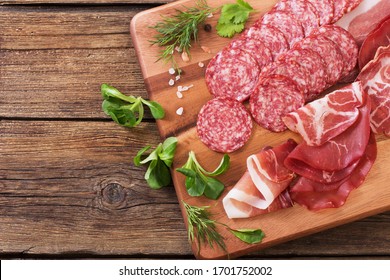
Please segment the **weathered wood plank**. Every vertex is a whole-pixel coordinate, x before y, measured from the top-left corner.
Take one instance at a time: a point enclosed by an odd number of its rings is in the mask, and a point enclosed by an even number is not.
[[[155,123],[143,123],[138,128],[128,129],[122,128],[111,122],[28,121],[13,121],[1,120],[0,125],[0,229],[0,254],[18,253],[31,254],[122,255],[133,256],[147,255],[185,257],[192,256],[174,188],[168,187],[159,190],[151,190],[143,179],[144,169],[133,166],[132,159],[138,150],[146,144],[157,145],[160,140]],[[301,257],[388,256],[390,240],[390,213],[385,213],[347,225],[283,244],[246,256],[246,258],[273,257]]]
[[[49,4],[47,3],[54,4],[87,4],[91,5],[102,4],[158,4],[163,4],[171,2],[173,2],[176,0],[52,0],[48,1],[42,0],[0,0],[0,4],[8,4],[12,5],[19,4],[25,5],[30,4]]]

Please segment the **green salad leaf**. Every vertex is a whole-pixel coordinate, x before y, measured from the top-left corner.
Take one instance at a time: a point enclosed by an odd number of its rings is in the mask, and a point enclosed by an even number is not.
[[[246,243],[251,244],[259,243],[262,241],[265,236],[264,232],[262,230],[258,229],[240,229],[236,230],[229,228],[229,231],[242,241]]]

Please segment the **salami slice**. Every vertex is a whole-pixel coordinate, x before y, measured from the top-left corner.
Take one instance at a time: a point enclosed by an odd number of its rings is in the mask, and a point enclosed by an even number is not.
[[[315,27],[316,29],[319,25],[319,17],[316,9],[312,5],[312,4],[305,0],[280,0],[274,7],[275,10],[280,11],[288,11],[292,13],[295,19],[301,22],[304,32],[305,36],[308,36]]]
[[[326,81],[328,85],[332,85],[336,83],[340,79],[343,72],[344,64],[343,57],[339,48],[333,41],[329,39],[324,36],[316,35],[311,35],[305,38],[294,45],[294,49],[308,49],[316,51],[323,59],[326,65],[327,81]]]
[[[334,0],[305,0],[307,1],[313,5],[317,10],[319,16],[320,24],[321,25],[328,24],[333,22],[334,4]]]
[[[348,13],[353,10],[358,6],[360,5],[360,3],[364,0],[347,0],[347,4],[345,9],[345,13]]]
[[[207,102],[201,109],[198,115],[197,126],[197,132],[200,139],[207,147],[217,152],[230,153],[240,148],[249,140],[252,129],[252,122],[251,117],[244,105],[237,101],[224,97],[217,97]]]
[[[284,63],[298,63],[301,67],[301,69],[306,70],[308,79],[307,83],[308,87],[305,93],[305,101],[307,102],[312,100],[317,97],[319,93],[323,91],[327,86],[326,82],[327,78],[326,70],[326,66],[321,56],[316,52],[312,50],[308,49],[291,49],[291,50],[280,56],[278,60],[284,61]]]
[[[233,40],[231,44],[230,43],[230,48],[235,48],[240,49],[251,55],[257,62],[261,70],[264,66],[265,66],[271,63],[273,60],[272,54],[269,48],[267,48],[263,42],[259,40],[253,40],[252,38],[246,37],[240,37],[239,39]]]
[[[259,24],[259,20],[250,28],[244,33],[244,36],[253,40],[260,41],[271,51],[273,60],[274,60],[282,53],[283,53],[289,49],[289,45],[283,33],[278,29],[270,25]]]
[[[284,35],[290,47],[295,43],[304,38],[304,32],[301,23],[295,19],[291,12],[272,10],[265,14],[261,20],[261,24],[268,25],[275,27],[281,31]]]
[[[338,46],[341,53],[343,57],[344,65],[342,77],[346,77],[355,67],[357,63],[358,53],[358,47],[354,39],[350,33],[344,29],[336,25],[325,25],[313,31],[313,34],[322,34],[327,38],[331,40]]]
[[[291,79],[284,76],[276,75],[272,75],[261,79],[255,90],[250,98],[250,110],[253,118],[259,125],[267,129],[275,132],[279,132],[283,131],[287,128],[282,120],[285,115],[303,106],[305,102],[304,97],[299,90],[296,85]]]
[[[345,13],[347,9],[348,2],[350,2],[350,0],[334,0],[334,10],[333,21],[331,22],[335,22],[339,20]]]
[[[241,102],[247,99],[254,90],[257,83],[260,72],[260,67],[254,58],[246,52],[237,48],[225,48],[216,55],[208,64],[205,74],[205,80],[208,88],[212,95],[217,96],[226,96],[237,100]]]

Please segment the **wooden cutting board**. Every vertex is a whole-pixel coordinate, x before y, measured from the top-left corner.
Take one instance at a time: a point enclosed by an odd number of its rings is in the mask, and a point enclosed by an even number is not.
[[[174,86],[169,86],[168,81],[176,76],[168,74],[169,65],[155,61],[162,49],[150,44],[155,31],[149,27],[154,25],[161,20],[161,15],[169,15],[175,13],[175,9],[184,9],[183,5],[189,7],[194,6],[194,1],[184,0],[162,6],[139,13],[131,21],[131,35],[140,63],[144,79],[150,99],[158,102],[166,109],[166,118],[156,121],[162,138],[173,136],[178,137],[178,145],[173,166],[172,177],[186,226],[187,220],[182,201],[191,205],[204,206],[209,206],[214,219],[235,229],[250,228],[259,228],[263,230],[266,236],[260,244],[250,245],[243,242],[235,237],[223,227],[219,226],[218,230],[225,238],[228,254],[214,246],[214,249],[206,245],[198,249],[196,244],[191,244],[196,258],[205,259],[233,258],[283,242],[307,235],[382,212],[390,210],[390,184],[388,179],[390,164],[390,140],[383,137],[377,137],[378,147],[378,157],[363,185],[352,192],[345,205],[337,209],[327,209],[316,212],[312,212],[298,205],[291,208],[247,219],[228,219],[222,205],[222,199],[243,174],[246,168],[246,158],[250,155],[258,152],[264,146],[274,146],[290,138],[300,141],[300,137],[291,132],[273,133],[261,128],[256,124],[251,138],[244,147],[230,154],[231,160],[231,166],[228,172],[218,177],[228,187],[217,201],[212,200],[202,197],[191,197],[187,194],[184,182],[184,176],[173,170],[182,166],[187,160],[189,151],[194,151],[201,165],[211,171],[219,164],[222,154],[211,151],[198,139],[195,126],[198,113],[200,109],[211,97],[207,89],[204,79],[205,67],[200,67],[197,63],[202,62],[206,65],[211,58],[220,50],[229,43],[230,39],[221,38],[214,32],[219,13],[206,20],[212,27],[212,32],[207,32],[200,28],[199,43],[194,43],[191,52],[191,61],[186,63],[177,55],[176,59],[184,73]],[[246,26],[250,26],[254,21],[270,9],[278,1],[274,0],[266,0],[260,1],[248,0],[257,12],[252,14]],[[178,85],[185,86],[193,85],[189,90],[183,93],[184,97],[180,100],[176,95]],[[219,1],[208,1],[211,6],[216,7],[226,3],[232,3],[234,0],[221,0]],[[180,107],[184,107],[183,115],[178,116],[175,111]],[[207,53],[202,50],[201,46],[208,47],[212,53]]]

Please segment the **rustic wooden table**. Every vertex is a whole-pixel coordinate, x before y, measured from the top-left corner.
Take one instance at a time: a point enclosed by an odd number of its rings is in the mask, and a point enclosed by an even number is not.
[[[105,116],[101,109],[100,85],[106,81],[128,94],[148,97],[129,33],[129,22],[135,14],[146,9],[163,4],[166,0],[0,0],[0,258],[189,258],[193,257],[173,186],[156,191],[149,188],[143,179],[145,169],[134,167],[132,159],[139,149],[147,144],[156,145],[161,141],[154,121],[149,117],[138,127],[130,130],[120,127]],[[276,246],[244,257],[249,258],[390,258],[390,211],[310,236]]]

